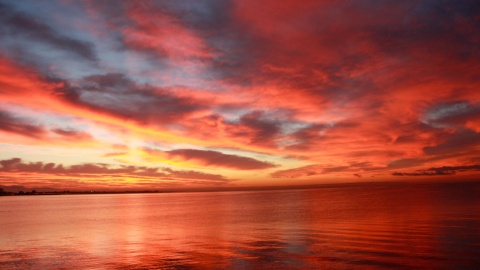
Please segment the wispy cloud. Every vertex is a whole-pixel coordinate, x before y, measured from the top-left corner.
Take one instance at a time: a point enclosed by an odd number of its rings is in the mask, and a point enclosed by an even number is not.
[[[123,165],[115,166],[107,164],[96,164],[90,163],[67,166],[61,164],[38,162],[25,162],[18,158],[11,158],[13,159],[0,160],[0,173],[9,173],[14,176],[25,173],[34,174],[41,174],[61,176],[67,176],[80,178],[125,177],[123,178],[134,177],[146,177],[152,179],[165,180],[171,180],[200,181],[216,183],[225,183],[232,181],[221,175],[200,172],[189,170],[174,170],[170,168],[158,168],[142,166]]]
[[[436,167],[423,170],[417,170],[413,172],[393,172],[392,175],[395,176],[427,176],[450,175],[454,175],[458,172],[466,172],[473,171],[475,172],[480,171],[480,165],[469,165],[465,166],[450,166]]]
[[[0,37],[7,38],[12,38],[17,36],[26,40],[22,42],[37,42],[45,44],[54,49],[64,51],[72,55],[80,57],[94,62],[98,60],[93,44],[89,42],[80,40],[58,32],[46,23],[35,17],[30,14],[25,14],[6,4],[0,3],[0,18],[1,26]]]

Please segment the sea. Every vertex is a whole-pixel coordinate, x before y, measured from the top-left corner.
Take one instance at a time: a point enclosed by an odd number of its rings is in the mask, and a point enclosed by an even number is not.
[[[379,183],[340,185],[329,185],[317,188],[300,189],[175,193],[27,196],[0,196],[0,269],[264,269],[480,269],[480,182],[451,183]]]

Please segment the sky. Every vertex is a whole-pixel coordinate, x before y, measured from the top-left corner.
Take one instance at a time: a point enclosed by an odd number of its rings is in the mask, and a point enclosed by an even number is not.
[[[0,1],[0,186],[45,189],[97,190],[306,185],[328,183],[391,181],[472,180],[480,179],[480,3],[476,0],[436,0],[374,1],[264,0],[106,1],[84,0]]]

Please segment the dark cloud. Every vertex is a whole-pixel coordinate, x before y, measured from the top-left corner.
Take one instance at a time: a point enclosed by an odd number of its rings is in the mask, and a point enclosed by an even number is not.
[[[385,19],[391,23],[383,25],[379,25],[376,30],[371,32],[374,35],[371,37],[378,41],[388,53],[404,53],[413,54],[417,57],[422,57],[414,52],[422,52],[426,53],[423,57],[430,57],[434,54],[438,55],[442,54],[460,60],[464,59],[468,55],[475,52],[475,36],[479,36],[474,30],[475,25],[479,25],[478,21],[470,20],[478,15],[479,9],[478,2],[469,0],[457,1],[453,0],[439,1],[431,0],[429,1],[404,1],[396,3],[395,6],[403,6],[404,8],[395,12],[394,20]],[[448,40],[448,42],[441,42],[442,38]],[[399,19],[403,19],[403,23],[399,23]],[[431,47],[432,43],[437,46]],[[387,5],[391,5],[390,1]]]
[[[308,126],[297,131],[293,134],[292,135],[293,138],[302,142],[310,143],[312,140],[316,140],[320,138],[321,136],[321,132],[323,132],[327,130],[330,126],[326,124],[312,124]]]
[[[273,119],[269,119],[264,111],[253,111],[240,117],[239,121],[231,124],[240,126],[243,128],[234,132],[230,135],[241,137],[248,137],[251,144],[271,144],[276,136],[280,134],[281,128],[281,123]]]
[[[120,73],[106,73],[108,74],[94,75],[83,78],[80,87],[74,87],[65,82],[64,86],[57,89],[58,94],[71,103],[101,112],[117,116],[123,118],[131,119],[141,123],[158,124],[170,123],[181,119],[186,116],[197,111],[208,108],[208,104],[202,101],[187,97],[177,96],[172,90],[165,88],[157,88],[144,84],[137,84],[125,75]]]
[[[229,168],[243,170],[255,170],[271,168],[276,167],[274,164],[267,162],[257,160],[257,159],[228,154],[224,154],[220,152],[208,150],[183,149],[179,149],[166,152],[169,157],[179,157],[186,160],[195,160],[206,166],[212,166]]]
[[[444,127],[463,128],[467,127],[469,121],[476,123],[480,129],[480,104],[473,104],[467,101],[458,101],[456,102],[452,102],[437,104],[431,108],[426,112],[426,116],[427,120],[431,125]]]
[[[311,148],[316,148],[315,144],[322,140],[323,133],[328,130],[331,126],[326,124],[318,123],[316,124],[311,124],[308,126],[300,129],[289,135],[290,138],[294,140],[294,144],[289,146],[290,149],[307,150]]]
[[[309,166],[305,166],[291,169],[281,170],[276,171],[271,174],[272,177],[277,178],[296,178],[304,176],[311,176],[320,174],[323,169],[324,168],[317,166],[319,165],[307,165]]]
[[[476,1],[442,1],[430,0],[426,1],[388,1],[380,3],[371,1],[344,1],[332,2],[310,1],[284,1],[280,4],[275,1],[238,1],[229,26],[237,35],[242,35],[242,40],[232,39],[234,52],[217,59],[214,65],[230,82],[242,85],[258,84],[277,85],[286,96],[291,90],[311,97],[305,105],[322,107],[332,102],[337,106],[341,106],[347,102],[364,98],[363,103],[375,102],[373,93],[380,92],[389,93],[385,83],[395,84],[418,83],[413,81],[419,78],[412,73],[421,73],[424,79],[438,76],[474,79],[476,75],[465,64],[465,60],[473,64],[480,58],[478,43],[480,24],[478,20],[479,6]],[[389,74],[385,79],[379,74]],[[451,63],[445,68],[446,62]],[[433,62],[440,64],[432,66]]]
[[[53,129],[52,132],[61,136],[65,138],[65,139],[80,140],[91,140],[92,138],[92,136],[88,133],[80,131],[75,130],[63,129]]]
[[[380,169],[384,169],[381,167],[377,167],[368,162],[358,162],[340,166],[311,165],[290,169],[277,171],[271,174],[272,177],[277,178],[292,178],[305,177],[319,175],[334,173],[349,172],[369,172],[374,171]],[[359,175],[359,173],[354,173],[355,176]]]
[[[238,142],[243,144],[263,148],[275,148],[286,132],[291,122],[283,112],[272,110],[255,110],[244,114],[239,117],[226,117],[220,114],[215,113],[191,119],[184,125],[188,130],[190,135],[214,141],[218,139],[226,138],[230,141]],[[233,115],[237,115],[237,113],[243,113],[245,109],[234,112]],[[216,147],[225,148],[230,148],[230,146],[224,147],[221,143]]]
[[[183,179],[203,180],[216,181],[226,182],[230,181],[228,180],[221,175],[215,174],[211,174],[200,172],[189,170],[181,170],[183,171],[174,170],[167,168],[163,170],[171,177]]]
[[[34,122],[33,120],[24,118],[16,117],[9,113],[0,110],[0,130],[15,133],[20,135],[37,139],[53,139],[52,134],[59,136],[64,140],[92,140],[93,138],[89,133],[81,131],[70,129],[66,129],[56,128],[51,130],[46,127],[32,123],[30,122]]]
[[[435,167],[424,170],[418,170],[414,172],[393,172],[392,175],[395,176],[429,176],[450,175],[454,175],[458,172],[473,171],[480,171],[480,165],[470,165],[466,166],[451,166]]]
[[[409,167],[422,164],[426,161],[418,158],[404,158],[402,159],[394,160],[390,162],[389,161],[388,168],[397,168],[395,169]]]
[[[69,37],[60,33],[45,23],[40,21],[33,16],[18,11],[5,4],[0,3],[0,36],[11,38],[13,36],[20,36],[28,39],[34,42],[38,42],[49,45],[53,48],[58,49],[89,60],[94,61],[98,60],[93,44],[88,42]]]
[[[115,90],[119,92],[123,91],[128,90],[128,87],[134,83],[124,74],[120,73],[108,73],[106,74],[101,74],[91,75],[84,78],[84,85],[88,90],[97,91],[104,91],[105,88],[109,88]]]
[[[204,1],[188,0],[180,2],[171,0],[157,2],[155,3],[157,7],[174,15],[185,23],[193,27],[195,27],[200,31],[210,30],[211,31],[216,31],[224,26],[224,24],[229,22],[231,13],[230,12],[233,2],[229,0],[208,0]]]
[[[114,166],[106,164],[82,164],[67,166],[61,164],[37,162],[24,162],[19,158],[12,158],[14,159],[0,160],[0,172],[9,173],[35,173],[56,175],[78,177],[133,177],[145,177],[149,178],[173,180],[177,179],[193,181],[208,181],[222,183],[231,181],[221,175],[192,171],[175,170],[168,168],[155,168],[143,166],[130,166],[124,165]]]
[[[429,170],[433,170],[448,171],[480,171],[480,165],[476,164],[478,165],[457,166],[446,166],[434,168],[430,168]]]
[[[460,130],[450,135],[444,142],[443,142],[435,146],[424,147],[424,152],[428,155],[439,155],[455,153],[460,154],[464,152],[472,151],[475,146],[480,145],[480,133],[470,130]]]
[[[417,172],[408,173],[398,172],[393,172],[392,175],[395,176],[430,176],[449,175],[453,175],[456,173],[453,171],[419,171]]]
[[[8,170],[14,166],[16,164],[22,163],[20,158],[11,158],[13,159],[4,160],[0,160],[0,165],[2,165],[2,168],[6,170]]]
[[[399,121],[390,121],[391,129],[397,133],[393,143],[399,145],[406,145],[420,142],[419,134],[428,134],[429,140],[424,142],[426,144],[431,144],[438,141],[445,140],[449,136],[449,132],[443,129],[439,128],[432,127],[432,126],[419,121],[414,121],[406,123],[403,123]]]
[[[12,115],[6,112],[0,111],[0,130],[4,130],[4,131],[16,133],[25,136],[35,138],[40,138],[46,134],[46,130],[41,126],[27,123],[27,120],[12,116]]]

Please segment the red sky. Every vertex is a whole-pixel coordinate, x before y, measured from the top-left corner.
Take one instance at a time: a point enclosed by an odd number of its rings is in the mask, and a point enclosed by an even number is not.
[[[91,189],[152,189],[190,187],[270,186],[352,182],[479,179],[480,173],[480,7],[478,1],[457,0],[389,1],[253,1],[249,0],[225,1],[51,1],[47,6],[43,1],[0,1],[0,187],[21,186],[26,188]]]

